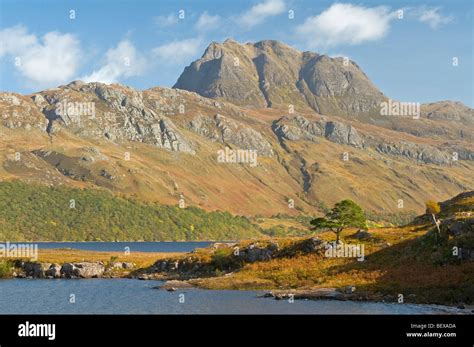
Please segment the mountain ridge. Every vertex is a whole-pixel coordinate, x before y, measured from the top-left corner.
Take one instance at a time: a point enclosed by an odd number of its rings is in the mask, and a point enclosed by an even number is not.
[[[432,199],[442,200],[474,187],[470,174],[474,166],[474,111],[460,102],[446,101],[421,105],[419,119],[403,116],[383,116],[379,114],[320,114],[310,107],[296,104],[292,113],[287,107],[279,108],[278,90],[269,87],[268,96],[274,104],[269,108],[258,84],[258,76],[249,75],[258,96],[259,107],[246,107],[229,99],[205,97],[195,92],[174,88],[153,87],[142,91],[119,84],[85,83],[80,81],[24,96],[16,93],[0,93],[0,180],[16,179],[53,185],[62,184],[78,187],[96,187],[105,188],[119,194],[133,195],[145,200],[175,205],[183,195],[188,205],[195,205],[207,210],[225,209],[239,215],[320,213],[327,206],[345,198],[356,199],[365,209],[379,213],[392,213],[423,210],[423,200]],[[216,154],[226,147],[235,150],[256,151],[259,163],[254,168],[242,163],[218,163]],[[287,46],[276,41],[264,41],[243,48],[247,53],[269,51],[266,59],[275,59],[276,54],[291,58],[295,53]],[[279,65],[272,64],[266,72],[278,86],[284,85],[285,79],[279,81]],[[219,56],[223,44],[211,44],[203,55]],[[240,54],[243,46],[233,40],[225,44]],[[57,111],[68,105],[73,107],[71,114]],[[226,64],[227,74],[232,78],[239,78]],[[239,95],[246,89],[238,88],[231,95]],[[226,92],[225,85],[212,90]],[[399,199],[404,201],[404,211],[399,208]],[[244,66],[254,62],[243,57]],[[300,51],[310,60],[316,57]],[[288,208],[290,199],[297,208]],[[330,84],[323,78],[318,85]]]

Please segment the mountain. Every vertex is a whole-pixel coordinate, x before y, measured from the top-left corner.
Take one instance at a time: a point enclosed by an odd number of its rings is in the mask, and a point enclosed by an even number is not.
[[[472,174],[474,167],[474,111],[461,103],[445,101],[421,105],[420,117],[382,115],[371,107],[387,99],[352,61],[347,67],[339,57],[335,59],[312,53],[301,53],[281,43],[270,41],[242,45],[229,40],[221,44],[211,43],[201,59],[187,67],[175,86],[197,91],[156,87],[142,91],[118,84],[84,83],[79,81],[27,95],[6,92],[0,93],[0,180],[17,180],[45,185],[103,189],[145,201],[176,205],[182,199],[187,206],[198,206],[205,210],[226,210],[238,215],[318,214],[341,199],[352,198],[370,212],[387,215],[423,212],[425,199],[444,200],[461,192],[474,189]],[[234,163],[231,157],[219,160],[226,147],[233,151],[244,150],[255,155],[243,163]],[[262,91],[262,81],[270,81],[265,95]],[[234,55],[239,57],[238,73],[234,68]],[[291,101],[296,106],[293,113],[286,104]],[[305,96],[305,84],[312,93]]]
[[[465,126],[474,127],[474,111],[460,102],[444,101],[421,105],[420,115],[425,119],[452,121],[448,127],[436,122],[418,122],[410,117],[397,116],[389,117],[381,115],[381,103],[390,100],[371,81],[355,62],[341,57],[333,58],[313,52],[301,52],[278,41],[266,40],[255,43],[241,44],[233,40],[229,39],[222,43],[213,42],[208,47],[201,58],[186,67],[173,88],[191,91],[208,98],[228,101],[240,106],[255,108],[273,108],[288,113],[290,106],[298,112],[315,112],[323,115],[338,116],[376,125],[393,130],[406,132],[429,137],[447,136],[452,139],[458,139],[466,136],[473,141],[472,132],[465,131]]]
[[[355,62],[341,58],[332,58],[312,52],[300,52],[277,41],[268,40],[255,43],[240,44],[233,40],[227,40],[221,44],[214,42],[210,44],[202,57],[187,67],[173,87],[196,92],[202,96],[227,100],[241,106],[266,107],[281,107],[287,109],[289,104],[304,109],[310,108],[321,114],[343,115],[352,114],[366,114],[376,109],[385,97],[372,83]]]

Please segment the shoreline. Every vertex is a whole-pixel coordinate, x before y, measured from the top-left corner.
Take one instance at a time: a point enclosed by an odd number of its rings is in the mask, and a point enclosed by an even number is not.
[[[403,253],[405,258],[400,262],[400,250],[411,249],[405,245],[412,245],[427,232],[409,227],[370,231],[369,239],[355,239],[352,229],[344,231],[341,236],[345,243],[356,242],[365,246],[366,260],[362,262],[349,258],[327,257],[326,250],[333,237],[332,233],[321,233],[311,237],[292,237],[241,241],[237,243],[217,242],[203,248],[196,248],[191,252],[146,252],[134,251],[127,254],[119,250],[109,251],[56,248],[41,248],[36,262],[14,260],[10,265],[12,273],[0,277],[19,278],[131,278],[142,280],[178,281],[200,289],[221,290],[263,290],[276,299],[299,299],[320,300],[329,299],[374,302],[396,302],[399,295],[405,303],[446,305],[452,307],[472,305],[472,300],[465,295],[467,287],[458,286],[454,289],[438,281],[432,282],[437,278],[450,276],[461,284],[469,282],[459,276],[467,276],[474,268],[474,263],[440,266],[413,258],[414,251]],[[416,276],[406,277],[407,265]],[[391,248],[391,244],[397,243],[404,248]],[[179,286],[175,285],[169,290],[177,290]],[[208,243],[204,241],[187,241]]]
[[[206,243],[221,242],[225,243],[228,242],[237,242],[235,241],[231,241],[209,240],[189,240],[171,241],[166,241],[0,241],[0,244],[4,244],[8,243],[10,244],[33,243]]]
[[[280,300],[295,300],[302,301],[306,300],[315,301],[346,301],[364,303],[401,305],[408,305],[430,307],[441,310],[446,314],[474,315],[474,305],[466,305],[462,308],[458,306],[448,304],[411,302],[399,303],[392,301],[379,300],[369,296],[363,299],[358,295],[348,294],[340,292],[334,288],[317,288],[312,290],[302,289],[277,289],[269,290],[242,288],[238,289],[232,288],[212,289],[195,286],[190,284],[186,281],[158,279],[149,279],[149,280],[165,282],[163,284],[149,288],[151,289],[160,290],[171,292],[184,292],[188,290],[217,291],[227,291],[231,290],[235,291],[258,292],[263,292],[256,298]],[[120,280],[127,279],[140,281],[140,278],[126,277],[110,277],[88,278],[96,280]],[[5,278],[2,280],[36,280],[40,281],[45,280],[50,280],[47,278]],[[61,280],[80,280],[85,278],[72,278],[74,279],[58,278]],[[176,282],[182,282],[180,285]]]

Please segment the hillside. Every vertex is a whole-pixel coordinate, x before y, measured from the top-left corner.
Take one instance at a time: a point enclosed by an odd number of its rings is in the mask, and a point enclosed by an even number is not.
[[[271,289],[275,298],[287,298],[292,294],[297,299],[318,298],[350,300],[369,300],[397,302],[402,294],[404,303],[461,304],[474,304],[474,204],[472,200],[474,192],[466,192],[445,203],[441,221],[442,242],[436,242],[435,229],[432,224],[414,225],[404,227],[371,229],[364,233],[351,228],[344,229],[342,236],[343,245],[359,246],[360,253],[354,253],[350,256],[336,256],[326,253],[335,235],[331,232],[321,232],[309,237],[291,238],[285,237],[247,241],[231,244],[216,244],[204,249],[199,249],[192,253],[159,260],[151,267],[136,272],[134,276],[184,281],[199,287],[217,289]],[[452,253],[455,246],[463,249],[457,254]]]
[[[274,40],[242,45],[230,39],[222,44],[214,43],[209,46],[202,58],[187,68],[175,86],[197,92],[157,87],[142,91],[118,84],[84,83],[79,81],[28,95],[0,92],[0,180],[82,188],[104,188],[115,194],[131,196],[143,201],[174,205],[183,197],[187,206],[197,206],[207,211],[224,210],[239,215],[268,217],[276,214],[311,215],[323,213],[326,207],[346,198],[356,201],[369,212],[380,217],[421,213],[427,199],[444,200],[461,192],[474,189],[472,174],[474,167],[474,123],[473,110],[459,103],[447,101],[421,105],[421,117],[382,116],[379,112],[357,112],[358,106],[349,100],[369,100],[375,106],[382,96],[355,62],[346,67],[343,60],[295,50]],[[233,151],[243,150],[255,154],[254,162],[219,161],[219,154],[227,147]],[[318,108],[309,107],[297,86],[300,77],[315,90]],[[272,103],[269,108],[258,88],[262,80],[271,81],[267,96]],[[249,89],[252,100],[240,99],[240,92]],[[232,54],[239,55],[241,65],[233,66]],[[294,103],[294,112],[289,111],[287,95]],[[351,83],[340,81],[341,74],[349,78]],[[197,86],[188,86],[190,79]],[[299,69],[308,70],[306,76]]]
[[[262,236],[261,230],[243,217],[236,217],[227,212],[207,212],[195,207],[182,208],[154,203],[144,203],[135,199],[115,197],[110,192],[88,189],[74,189],[63,186],[51,187],[14,182],[7,183],[3,182],[0,186],[0,240],[17,241],[174,241],[197,240],[228,240]]]

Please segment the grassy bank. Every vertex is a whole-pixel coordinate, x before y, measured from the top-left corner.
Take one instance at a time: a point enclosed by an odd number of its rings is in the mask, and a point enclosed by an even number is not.
[[[355,286],[360,297],[375,300],[396,301],[402,293],[404,302],[423,303],[454,304],[463,303],[472,304],[474,299],[474,262],[460,262],[445,256],[446,246],[437,246],[434,242],[430,227],[419,226],[377,229],[370,230],[372,237],[366,241],[353,238],[355,230],[345,230],[342,235],[342,242],[349,244],[364,245],[365,260],[361,262],[353,258],[329,258],[319,254],[306,253],[298,251],[298,246],[308,238],[276,238],[272,240],[279,244],[279,250],[272,260],[247,263],[240,261],[233,253],[233,248],[215,250],[210,248],[200,250],[192,254],[174,258],[187,260],[185,262],[207,264],[206,274],[201,274],[196,278],[188,273],[168,273],[169,278],[186,279],[198,287],[212,289],[296,289],[341,288],[348,286]],[[334,241],[334,233],[325,232],[316,235],[323,240]],[[256,241],[243,241],[238,245],[241,250]],[[257,243],[264,247],[268,239]]]

